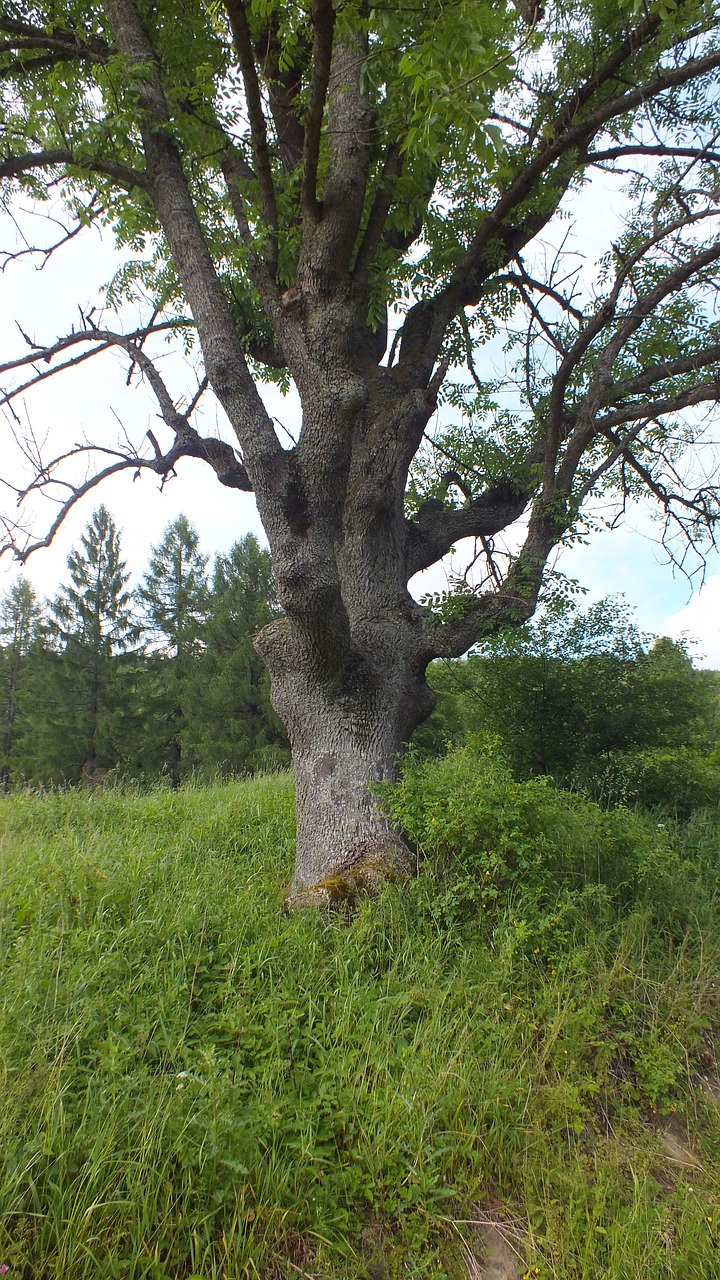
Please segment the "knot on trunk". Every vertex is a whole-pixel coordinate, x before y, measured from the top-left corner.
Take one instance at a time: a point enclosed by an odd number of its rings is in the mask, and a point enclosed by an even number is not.
[[[332,909],[342,907],[352,907],[361,891],[373,896],[384,883],[399,883],[415,874],[417,870],[417,859],[406,843],[396,834],[369,837],[357,842],[348,850],[337,868],[313,885],[303,888],[291,890],[285,901],[285,907],[289,910],[306,907]]]

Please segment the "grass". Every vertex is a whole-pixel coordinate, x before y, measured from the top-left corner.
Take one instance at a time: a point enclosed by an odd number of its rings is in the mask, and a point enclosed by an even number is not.
[[[395,801],[427,858],[422,875],[407,889],[390,888],[350,918],[281,913],[292,860],[292,794],[286,776],[173,792],[104,791],[10,796],[0,802],[0,1257],[11,1280],[237,1280],[255,1278],[465,1277],[467,1250],[479,1253],[480,1222],[497,1222],[519,1253],[518,1272],[565,1280],[711,1280],[720,1270],[720,1138],[716,1068],[720,950],[717,872],[718,814],[698,814],[687,827],[663,828],[639,814],[606,819],[586,801],[473,773],[466,759],[410,777]],[[449,828],[462,810],[464,838]]]

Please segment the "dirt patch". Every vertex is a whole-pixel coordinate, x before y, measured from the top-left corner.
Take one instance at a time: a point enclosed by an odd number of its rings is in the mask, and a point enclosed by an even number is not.
[[[305,1238],[296,1230],[291,1230],[279,1241],[276,1255],[265,1274],[268,1280],[286,1280],[287,1277],[300,1275],[308,1280],[315,1280],[307,1268],[311,1265],[315,1255],[315,1245]]]
[[[681,1123],[671,1121],[664,1128],[660,1136],[662,1145],[668,1159],[674,1164],[686,1169],[699,1170],[701,1166],[700,1162],[689,1145],[687,1132]]]
[[[470,1220],[456,1224],[463,1237],[462,1253],[468,1280],[517,1280],[525,1270],[524,1248],[526,1236],[525,1225],[508,1218],[494,1203],[476,1206],[476,1215]]]
[[[675,1114],[667,1117],[658,1116],[654,1118],[653,1127],[658,1144],[661,1149],[662,1162],[656,1161],[648,1167],[650,1174],[666,1193],[676,1192],[680,1178],[692,1182],[693,1176],[701,1171],[702,1163],[693,1148],[691,1135],[685,1121]]]
[[[388,1280],[388,1271],[386,1262],[387,1242],[386,1231],[381,1224],[370,1220],[363,1229],[361,1240],[363,1253],[367,1262],[367,1272],[368,1280]]]

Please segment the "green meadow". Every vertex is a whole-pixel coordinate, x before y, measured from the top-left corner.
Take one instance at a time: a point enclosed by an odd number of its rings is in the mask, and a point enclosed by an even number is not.
[[[517,784],[497,765],[462,752],[428,765],[411,761],[402,783],[385,798],[421,853],[421,874],[407,887],[392,886],[347,914],[283,913],[282,903],[292,867],[292,786],[286,775],[186,789],[65,791],[10,795],[0,800],[0,1263],[9,1280],[243,1280],[482,1277],[485,1245],[503,1240],[510,1275],[575,1280],[715,1280],[720,1272],[720,1079],[717,1066],[720,982],[719,813],[699,810],[687,823],[627,809],[605,810],[544,780]]]

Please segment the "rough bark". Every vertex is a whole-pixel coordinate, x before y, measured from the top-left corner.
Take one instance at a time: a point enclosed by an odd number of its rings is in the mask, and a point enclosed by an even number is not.
[[[378,806],[376,784],[393,779],[403,744],[403,723],[408,713],[408,691],[397,681],[385,679],[370,691],[365,677],[359,674],[357,698],[353,698],[352,680],[338,697],[314,684],[307,670],[273,676],[275,706],[281,710],[290,735],[296,790],[297,839],[295,872],[287,905],[334,905],[352,898],[359,888],[373,889],[382,880],[403,878],[414,871],[415,858],[400,834],[395,831]]]
[[[296,787],[297,838],[296,869],[287,901],[290,906],[333,905],[353,899],[359,888],[371,890],[383,880],[404,878],[415,870],[415,858],[401,834],[394,830],[378,803],[377,784],[394,778],[403,749],[414,727],[431,711],[434,699],[425,681],[422,633],[417,607],[403,588],[391,606],[379,573],[368,596],[368,582],[344,575],[336,617],[319,607],[313,627],[306,616],[295,620],[288,616],[269,625],[258,637],[257,645],[271,673],[273,704],[286,725],[291,745]],[[281,597],[283,574],[278,574]]]

